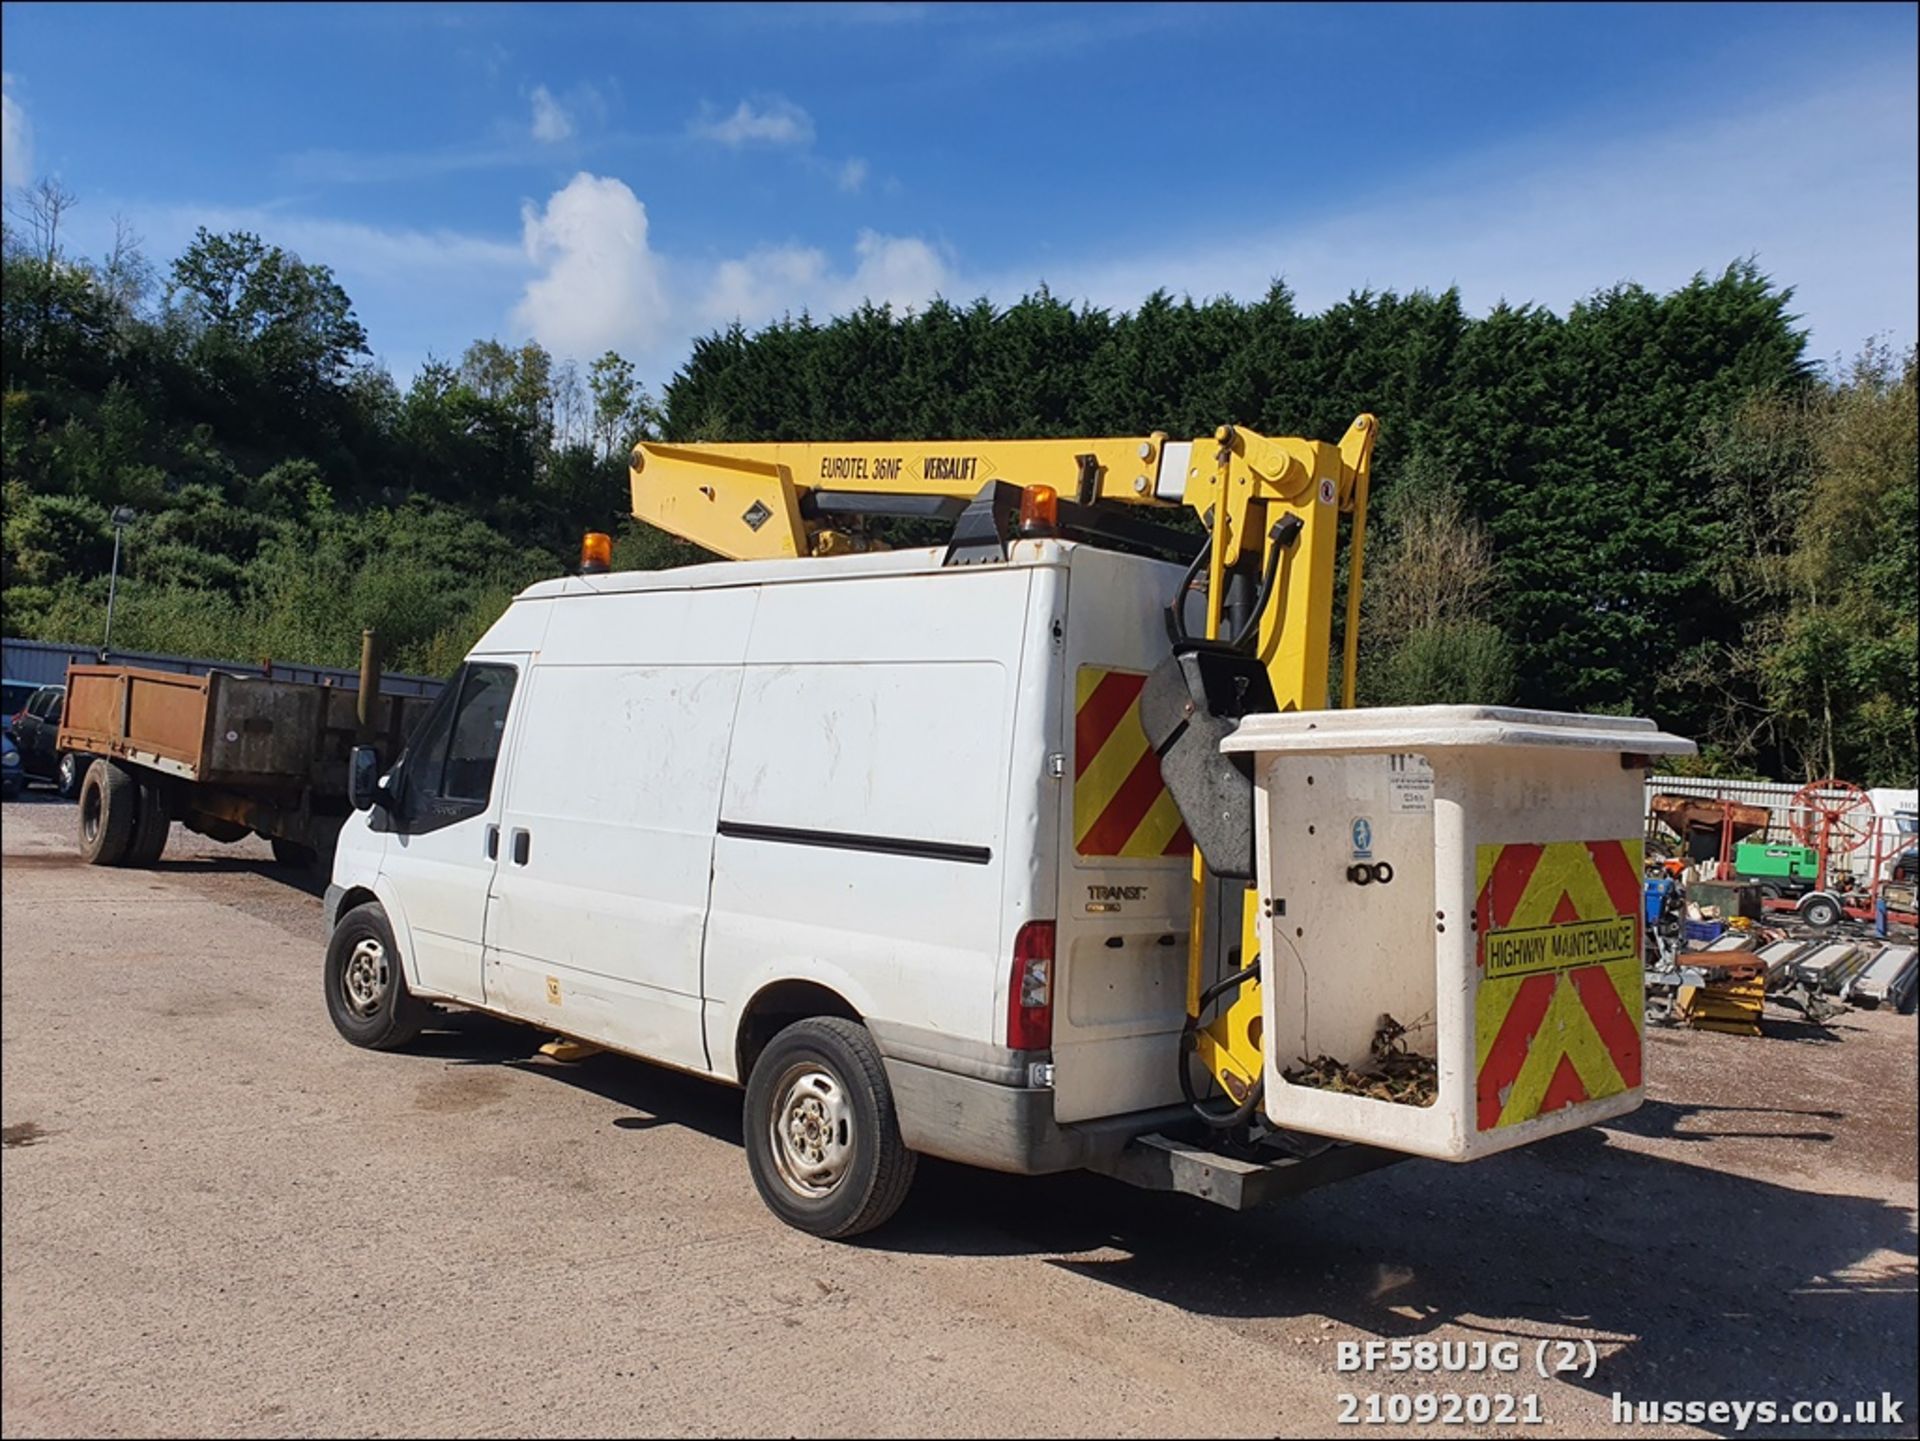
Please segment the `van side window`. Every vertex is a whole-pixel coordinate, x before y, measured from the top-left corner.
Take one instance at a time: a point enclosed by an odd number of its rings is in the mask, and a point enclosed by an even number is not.
[[[471,663],[457,673],[409,742],[402,774],[404,830],[427,832],[481,813],[486,807],[501,746],[507,713],[517,675],[513,666]]]
[[[469,668],[458,709],[454,716],[440,791],[447,800],[485,803],[489,798],[515,678],[513,669],[501,666],[476,666]]]

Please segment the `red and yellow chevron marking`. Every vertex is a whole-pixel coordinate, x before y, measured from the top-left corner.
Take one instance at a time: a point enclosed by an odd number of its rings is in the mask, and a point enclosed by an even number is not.
[[[1158,760],[1149,745],[1139,718],[1139,699],[1146,677],[1139,673],[1083,665],[1076,674],[1074,817],[1075,850],[1082,856],[1167,857],[1191,855],[1193,842],[1162,780]]]
[[[1641,841],[1608,841],[1483,845],[1477,851],[1478,988],[1476,1007],[1477,1130],[1486,1131],[1526,1121],[1564,1107],[1640,1086],[1642,1073]]]

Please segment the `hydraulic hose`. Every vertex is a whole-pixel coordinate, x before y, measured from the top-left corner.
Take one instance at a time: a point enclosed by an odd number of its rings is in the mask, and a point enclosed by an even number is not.
[[[1236,650],[1245,649],[1257,636],[1260,620],[1272,598],[1282,556],[1302,530],[1303,524],[1297,516],[1287,515],[1276,522],[1269,534],[1269,544],[1262,574],[1248,619],[1242,628],[1231,637],[1230,646]],[[1211,537],[1194,558],[1167,608],[1167,629],[1172,642],[1177,646],[1192,639],[1184,624],[1184,610],[1187,597],[1210,556],[1212,542]]]
[[[1257,976],[1261,968],[1258,957],[1252,964],[1219,980],[1201,992],[1197,1014],[1188,1016],[1183,1025],[1178,1066],[1179,1081],[1183,1097],[1198,1118],[1212,1130],[1229,1130],[1244,1124],[1256,1113],[1264,1094],[1264,1077],[1257,1078],[1245,1097],[1228,1111],[1220,1112],[1209,1109],[1195,1092],[1188,1056],[1195,1044],[1201,1017],[1215,1000]]]
[[[1261,619],[1271,599],[1283,548],[1280,544],[1269,545],[1263,572],[1249,616],[1243,628],[1234,635],[1230,643],[1234,650],[1244,649],[1256,639]]]
[[[1186,572],[1167,608],[1166,623],[1170,641],[1177,646],[1190,641],[1191,637],[1185,626],[1184,613],[1186,600],[1202,569],[1208,562],[1212,542],[1210,538],[1202,547]]]

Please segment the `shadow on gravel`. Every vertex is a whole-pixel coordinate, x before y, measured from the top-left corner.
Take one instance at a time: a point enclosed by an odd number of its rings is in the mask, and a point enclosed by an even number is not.
[[[24,805],[70,807],[75,803],[62,797],[55,790],[48,788],[43,789],[36,785],[22,790],[17,795],[4,798],[7,805],[18,804]]]
[[[728,1086],[614,1054],[601,1053],[577,1062],[558,1063],[537,1053],[551,1033],[477,1012],[447,1011],[407,1049],[409,1054],[443,1059],[455,1065],[506,1066],[590,1092],[640,1114],[616,1117],[611,1124],[617,1130],[638,1132],[665,1125],[681,1125],[734,1145],[742,1144],[739,1091]]]
[[[1795,1140],[1825,1143],[1833,1142],[1836,1133],[1822,1129],[1761,1129],[1765,1121],[1733,1123],[1730,1118],[1749,1116],[1770,1118],[1799,1117],[1836,1121],[1844,1119],[1844,1112],[1827,1109],[1803,1109],[1757,1106],[1692,1105],[1649,1099],[1635,1112],[1609,1123],[1609,1129],[1646,1137],[1656,1137],[1683,1142],[1701,1142],[1727,1138]],[[1790,1126],[1790,1121],[1774,1121],[1777,1126]],[[1695,1122],[1680,1130],[1682,1123]]]
[[[1422,1337],[1444,1327],[1487,1339],[1519,1339],[1530,1367],[1534,1340],[1568,1331],[1621,1347],[1590,1379],[1566,1378],[1604,1397],[1618,1391],[1626,1400],[1740,1397],[1853,1401],[1889,1391],[1915,1405],[1912,1342],[1917,1324],[1912,1219],[1904,1209],[1875,1199],[1815,1194],[1626,1149],[1589,1130],[1465,1167],[1418,1161],[1343,1183],[1261,1212],[1234,1215],[1183,1198],[1138,1195],[1096,1178],[1075,1175],[1030,1182],[925,1166],[910,1210],[874,1244],[913,1251],[1059,1252],[1052,1265],[1260,1333],[1262,1323],[1325,1315],[1337,1324],[1332,1336]],[[1878,1250],[1899,1258],[1868,1271],[1862,1264]],[[1126,1253],[1112,1258],[1072,1255],[1101,1248]]]
[[[164,856],[147,869],[166,875],[254,875],[315,897],[324,896],[329,878],[314,871],[261,858],[217,857],[168,858]]]
[[[855,1243],[872,1250],[950,1256],[1038,1256],[1069,1272],[1236,1325],[1258,1342],[1291,1318],[1332,1318],[1332,1337],[1420,1338],[1448,1327],[1473,1338],[1518,1340],[1530,1368],[1535,1340],[1570,1333],[1618,1348],[1581,1387],[1630,1400],[1744,1398],[1857,1400],[1889,1391],[1914,1406],[1915,1236],[1908,1212],[1882,1200],[1816,1194],[1628,1149],[1589,1129],[1464,1167],[1416,1160],[1258,1211],[1237,1215],[1185,1197],[1140,1192],[1096,1175],[1009,1177],[924,1159],[908,1203],[893,1223]],[[507,1065],[594,1093],[628,1111],[609,1124],[637,1149],[658,1126],[682,1125],[735,1146],[742,1142],[738,1090],[612,1055],[561,1065],[536,1055],[543,1033],[471,1013],[451,1013],[414,1050],[471,1065]],[[1651,1103],[1610,1129],[1678,1139],[1715,1134],[1679,1122],[1704,1115],[1837,1119],[1835,1112],[1758,1105],[1720,1108]],[[1823,1144],[1827,1131],[1779,1130],[1794,1141]],[[1897,1258],[1870,1270],[1862,1264],[1882,1250]],[[1504,1389],[1528,1390],[1524,1375]]]

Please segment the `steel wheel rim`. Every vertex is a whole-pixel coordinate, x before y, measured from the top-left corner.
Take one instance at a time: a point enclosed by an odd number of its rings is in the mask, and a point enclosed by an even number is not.
[[[78,763],[75,757],[70,753],[62,757],[59,768],[59,779],[62,786],[71,790],[78,780]]]
[[[370,936],[355,943],[342,969],[341,982],[342,999],[349,1011],[356,1016],[365,1019],[377,1013],[391,985],[391,976],[387,954],[381,942]]]
[[[97,838],[101,824],[103,807],[100,790],[96,788],[83,792],[81,802],[81,818],[82,832],[86,842],[90,844]]]
[[[807,1061],[790,1065],[777,1082],[769,1130],[772,1156],[781,1181],[798,1196],[814,1201],[830,1195],[845,1178],[855,1153],[856,1141],[852,1103],[838,1077],[817,1062]]]

